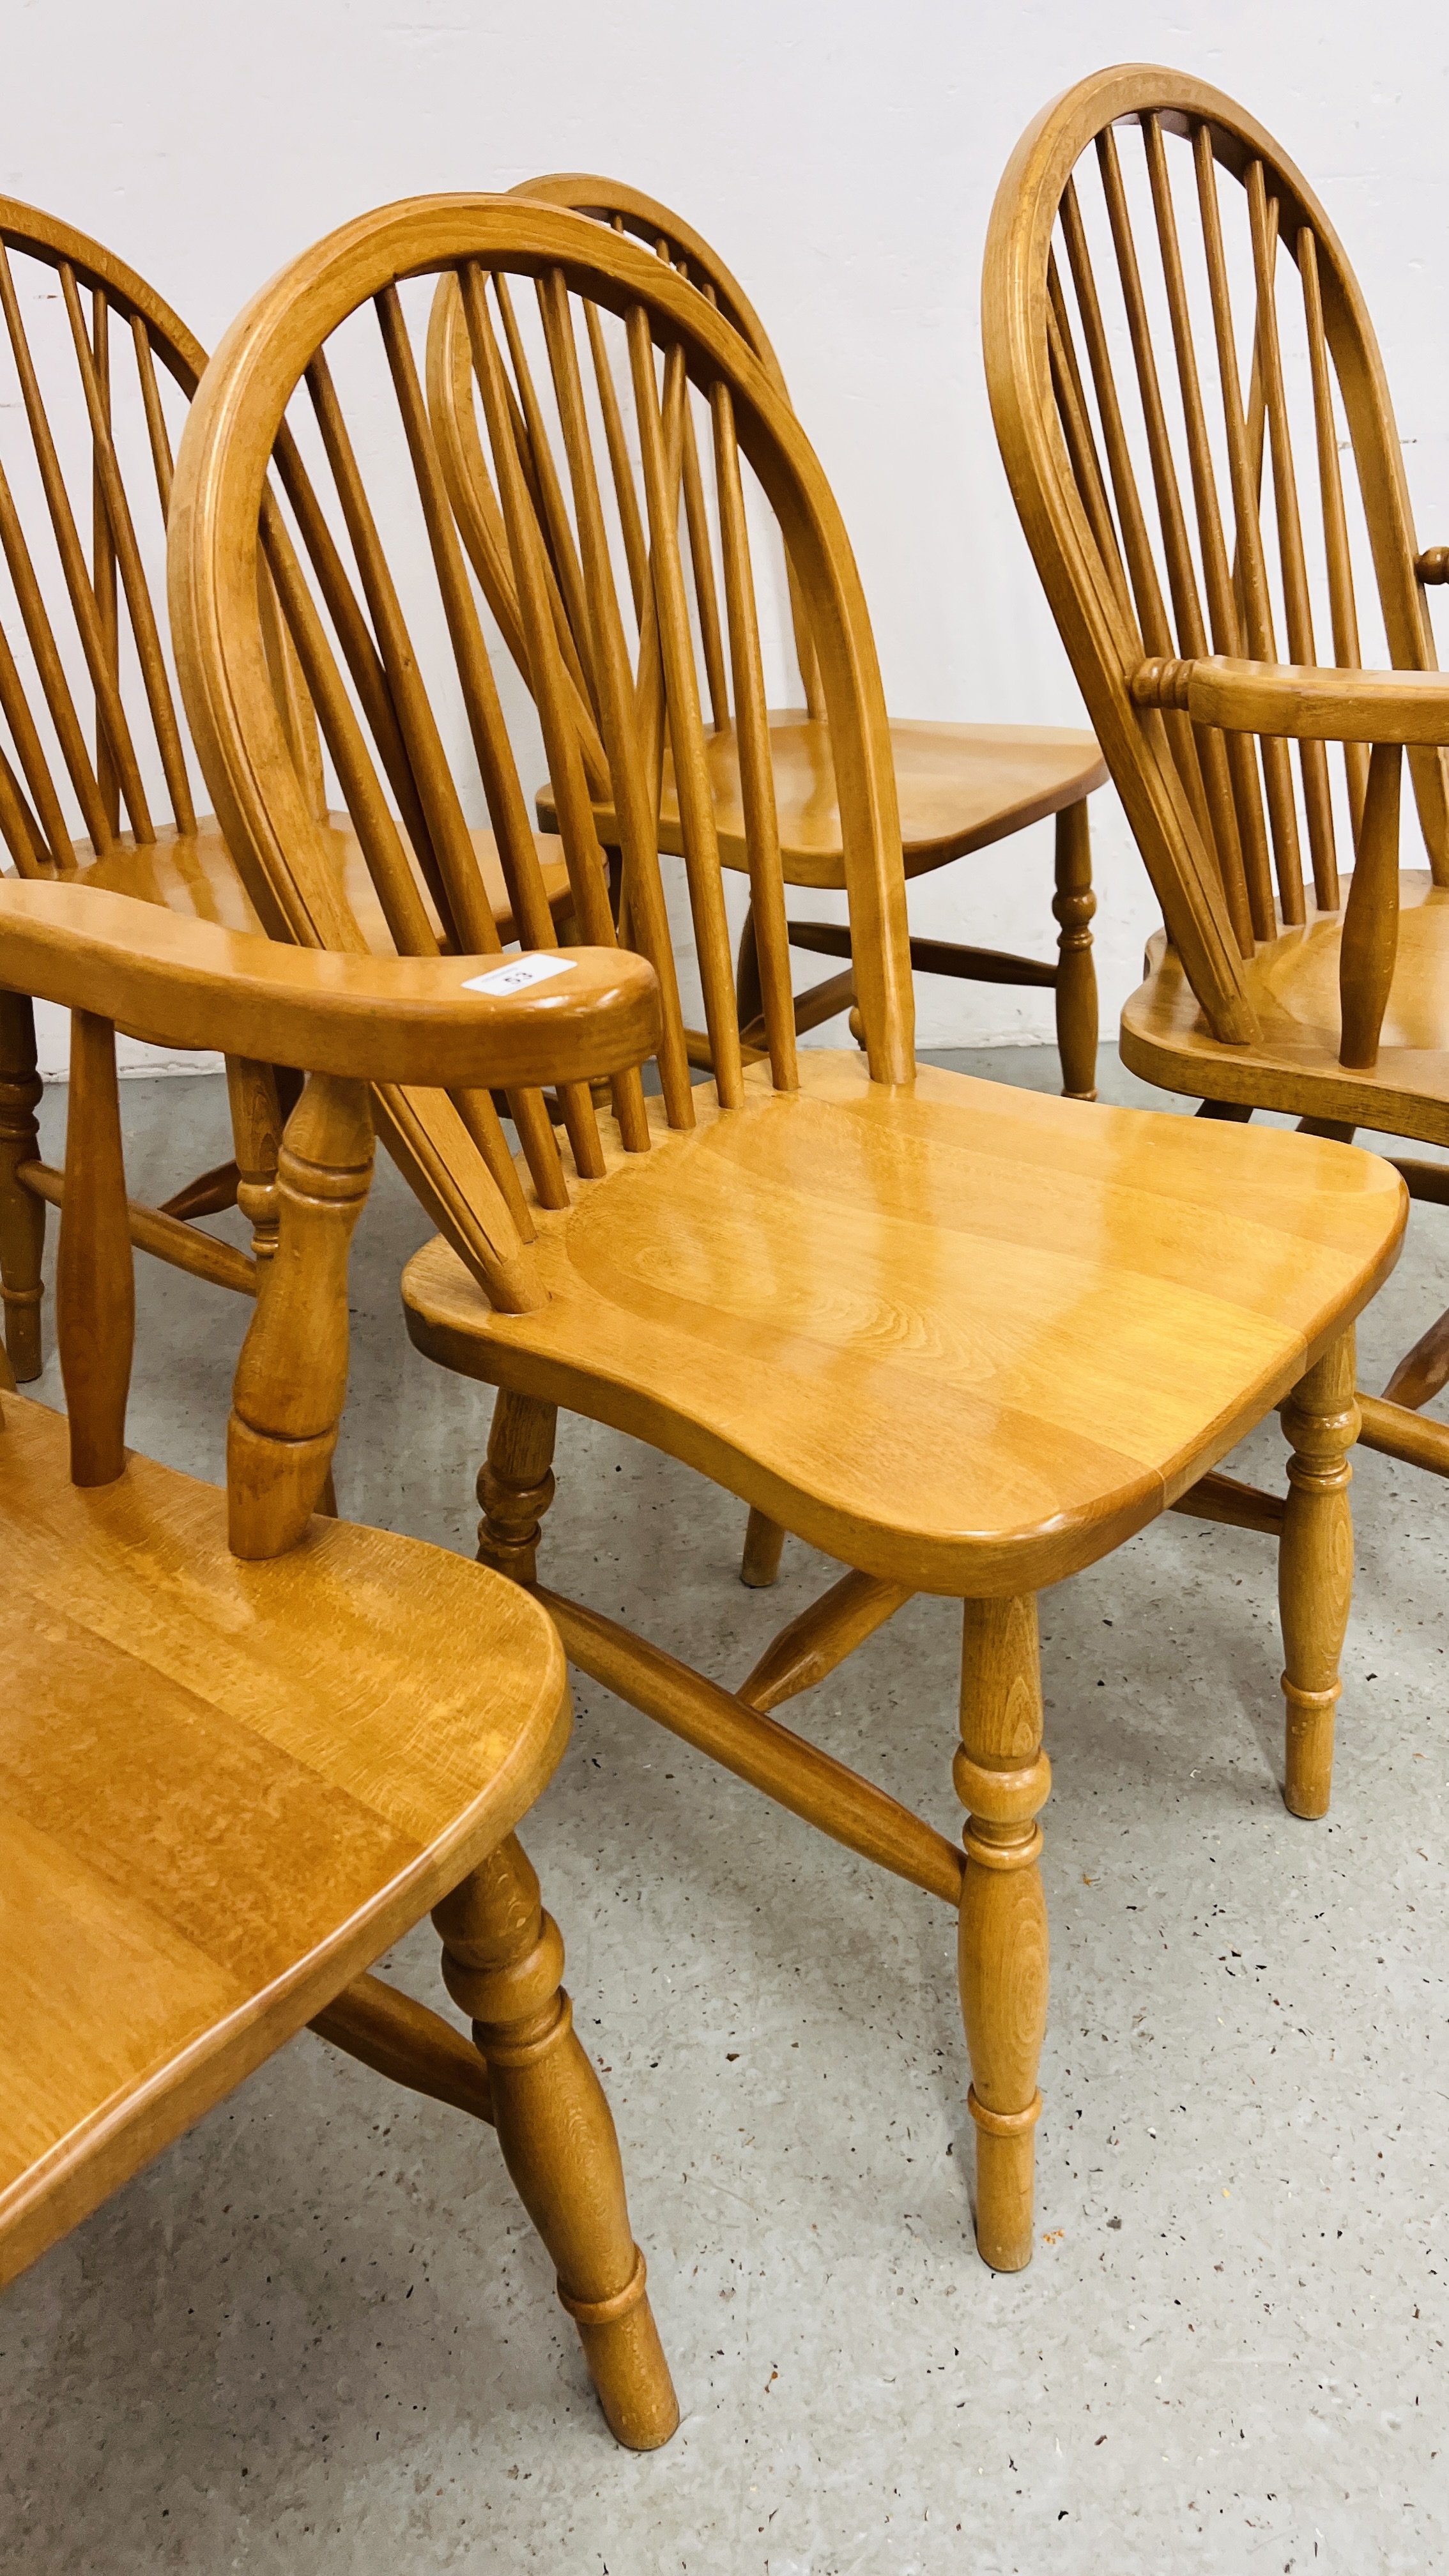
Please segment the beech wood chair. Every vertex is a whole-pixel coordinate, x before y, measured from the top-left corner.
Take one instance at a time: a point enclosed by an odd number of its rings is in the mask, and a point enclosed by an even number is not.
[[[890,735],[908,880],[983,850],[1046,817],[1055,816],[1057,959],[1052,963],[940,940],[911,937],[913,970],[978,983],[1053,990],[1064,1093],[1095,1098],[1097,1005],[1090,925],[1093,913],[1087,797],[1107,776],[1096,742],[1081,729],[891,721]],[[445,479],[468,553],[503,634],[526,679],[529,668],[497,489],[485,456],[464,312],[454,280],[440,281],[428,342],[429,401]],[[846,885],[839,805],[817,660],[801,585],[786,558],[791,624],[805,705],[769,710],[767,723],[782,866],[789,885],[842,889]],[[683,459],[686,561],[697,629],[700,678],[708,704],[705,756],[721,858],[734,871],[748,867],[739,728],[731,711],[727,647],[712,531],[711,455],[686,404]],[[594,175],[556,174],[521,182],[514,195],[574,209],[640,240],[698,289],[745,339],[782,399],[789,400],[778,358],[752,305],[717,253],[670,209],[622,183]],[[635,610],[644,592],[647,554],[644,509],[600,334],[591,346]],[[513,418],[526,474],[541,503],[540,532],[566,620],[576,620],[582,604],[545,471],[532,479],[535,398],[517,333],[511,339],[521,407]],[[790,919],[791,946],[847,961],[844,970],[796,999],[797,1035],[853,1006],[848,927]],[[587,684],[587,650],[571,631],[561,637],[578,691],[582,754],[605,847],[619,847],[619,823],[610,806],[599,707]],[[748,915],[736,974],[742,1024],[751,1029],[763,1009],[753,921]],[[683,830],[671,756],[666,749],[659,818],[662,849],[682,856]],[[556,829],[556,806],[547,786],[537,800],[540,824]],[[708,1039],[695,1033],[692,1057],[709,1068]]]
[[[956,1915],[977,2144],[977,2243],[1004,2270],[1027,2263],[1047,1954],[1037,1815],[1047,1796],[1035,1596],[1173,1507],[1227,1519],[1276,1510],[1286,1658],[1288,1803],[1304,1815],[1324,1811],[1351,1564],[1352,1321],[1396,1259],[1407,1199],[1387,1164],[1336,1144],[1065,1103],[915,1065],[905,891],[888,723],[858,574],[827,483],[786,401],[737,333],[670,265],[578,214],[507,197],[451,197],[390,206],[343,227],[283,272],[234,322],[196,399],[179,458],[170,540],[172,626],[193,735],[233,851],[300,943],[357,946],[269,686],[256,578],[259,541],[323,724],[343,719],[306,554],[264,487],[268,459],[299,388],[325,421],[389,695],[455,903],[470,899],[464,796],[486,800],[519,920],[549,944],[527,808],[425,404],[407,311],[436,276],[458,278],[578,918],[597,945],[614,939],[564,634],[586,632],[623,855],[621,917],[662,992],[651,1096],[635,1071],[614,1076],[612,1115],[563,1090],[572,1173],[524,1140],[521,1220],[486,1173],[433,1188],[443,1231],[405,1271],[408,1331],[430,1357],[499,1390],[481,1483],[483,1558],[532,1585],[561,1404],[684,1460],[849,1569],[730,1690],[590,1607],[541,1588],[573,1659],[594,1678],[845,1844],[942,1898]],[[776,519],[805,598],[833,745],[864,1052],[797,1049],[749,528],[755,508]],[[824,1675],[918,1589],[964,1601],[957,1791],[968,1811],[964,1850],[768,1712]],[[724,585],[767,1054],[742,1046],[677,525],[687,393],[707,415],[721,499]],[[636,631],[616,566],[578,344],[592,310],[628,397],[648,505],[650,575]],[[513,424],[507,312],[543,339],[536,373],[558,421],[548,463],[587,607],[586,625],[559,620]],[[429,548],[389,561],[342,425],[333,347],[343,348],[383,477],[383,394],[362,371],[367,344],[396,401],[398,469],[413,477]],[[666,718],[678,784],[693,941],[716,1073],[693,1087],[660,864],[658,799]],[[1249,1499],[1216,1462],[1279,1403],[1291,1446],[1288,1501]],[[398,874],[397,838],[372,761],[353,731],[353,819],[383,900]]]
[[[337,960],[145,910],[119,894],[0,883],[0,1016],[24,1033],[36,994],[72,1008],[71,1080],[57,1285],[58,1352],[70,1418],[11,1392],[0,1395],[0,1545],[5,1569],[6,1681],[0,1700],[0,2282],[9,2279],[305,2025],[378,2070],[492,2123],[522,2198],[546,2242],[613,2432],[636,2449],[667,2441],[678,2414],[630,2232],[614,2124],[561,1987],[562,1944],[514,1831],[559,1762],[571,1722],[564,1655],[545,1612],[499,1576],[411,1539],[314,1517],[346,1392],[348,1243],[369,1187],[373,1138],[363,1075],[382,1066],[425,1081],[606,1070],[650,1042],[653,979],[636,958],[576,953],[567,985],[498,999],[467,988],[487,960]],[[312,1070],[286,1128],[278,1175],[278,1245],[237,1368],[224,1493],[125,1449],[134,1295],[113,1044],[116,1020],[168,1044],[197,1045],[208,1031],[240,1057]],[[443,1941],[443,1977],[474,2038],[366,1972],[429,1908]]]
[[[1086,78],[1044,110],[1021,139],[998,189],[986,254],[982,317],[991,397],[1003,457],[1027,538],[1165,916],[1120,1027],[1123,1060],[1146,1080],[1202,1100],[1201,1116],[1247,1121],[1256,1107],[1298,1113],[1307,1132],[1349,1140],[1361,1128],[1449,1146],[1449,690],[1437,671],[1425,586],[1449,578],[1449,548],[1417,550],[1401,445],[1364,297],[1325,212],[1272,136],[1222,93],[1170,69],[1127,65]],[[1363,1440],[1395,1458],[1449,1475],[1449,1427],[1418,1414],[1449,1379],[1449,1314],[1398,1363],[1382,1398],[1359,1393]],[[1427,871],[1400,870],[1400,770],[1406,747]],[[1449,1164],[1407,1157],[1396,1164],[1414,1199],[1449,1204]]]
[[[207,360],[201,344],[143,279],[78,230],[18,201],[0,198],[0,302],[16,397],[0,407],[0,539],[11,595],[0,607],[0,711],[10,748],[0,741],[0,836],[21,878],[71,878],[242,930],[261,926],[213,816],[197,813],[149,571],[161,566],[179,397],[189,402]],[[157,1208],[132,1210],[132,1241],[154,1255],[240,1293],[256,1293],[257,1260],[199,1230],[194,1221],[238,1202],[255,1222],[269,1198],[278,1142],[271,1094],[230,1070],[239,1159],[195,1179]],[[392,947],[345,813],[328,814],[316,724],[271,597],[264,602],[274,683],[334,868],[344,877],[370,947]],[[39,1283],[30,1274],[31,1215],[7,1191],[12,1217],[0,1216],[0,1272],[11,1361],[22,1383],[41,1370]],[[0,1175],[26,1163],[34,1196],[59,1205],[61,1174],[37,1160],[31,1103],[0,1119]],[[517,935],[491,839],[478,835],[483,879],[504,940]],[[547,897],[561,920],[572,901],[556,842],[541,845]],[[94,744],[86,736],[88,704],[94,703]],[[431,900],[414,857],[421,901]]]

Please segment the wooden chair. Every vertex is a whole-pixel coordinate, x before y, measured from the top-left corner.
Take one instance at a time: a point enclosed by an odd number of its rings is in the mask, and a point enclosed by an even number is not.
[[[178,462],[169,583],[180,673],[199,753],[234,851],[301,941],[355,946],[269,687],[257,587],[257,531],[323,725],[348,726],[306,565],[265,485],[266,462],[299,387],[329,433],[395,715],[457,904],[470,898],[463,795],[487,800],[518,915],[548,943],[527,809],[424,401],[407,311],[435,276],[454,274],[462,293],[566,855],[586,935],[612,939],[565,634],[586,632],[623,855],[621,915],[662,988],[654,1096],[626,1072],[601,1119],[587,1090],[561,1093],[574,1173],[524,1147],[530,1189],[520,1222],[490,1178],[434,1189],[444,1228],[404,1274],[409,1332],[429,1356],[499,1390],[481,1483],[483,1558],[531,1584],[561,1404],[680,1458],[849,1569],[733,1690],[674,1659],[599,1610],[542,1590],[574,1659],[593,1677],[846,1845],[941,1897],[959,1918],[961,1993],[975,2086],[978,2245],[1004,2270],[1028,2261],[1046,1953],[1037,1815],[1046,1797],[1035,1596],[1173,1507],[1282,1527],[1288,1804],[1308,1815],[1326,1807],[1339,1649],[1349,1600],[1353,1318],[1395,1261],[1407,1201],[1386,1164],[1338,1145],[1051,1100],[914,1064],[905,892],[888,725],[860,583],[829,487],[789,407],[739,336],[673,268],[578,214],[500,196],[403,202],[348,224],[279,276],[232,325],[196,401]],[[808,607],[834,752],[864,1051],[797,1050],[749,529],[757,509],[776,517]],[[829,1671],[917,1589],[964,1601],[958,1792],[968,1811],[964,1850],[768,1713]],[[677,526],[687,398],[708,418],[722,503],[723,573],[767,1054],[744,1061]],[[651,553],[638,636],[619,587],[578,344],[592,309],[642,454]],[[585,601],[586,626],[559,619],[510,412],[522,389],[505,365],[509,315],[543,339],[535,373],[557,413],[548,462]],[[692,1087],[658,848],[657,800],[666,720],[678,784],[693,941],[716,1073]],[[334,346],[378,455],[388,385],[431,554],[388,560],[343,423]],[[1289,1499],[1251,1498],[1215,1467],[1244,1431],[1281,1402],[1292,1449]],[[397,877],[396,831],[353,719],[353,817],[382,895]]]
[[[207,361],[200,343],[145,281],[76,229],[15,200],[0,199],[0,310],[14,374],[13,398],[0,409],[0,537],[12,598],[0,613],[0,713],[11,749],[0,743],[0,834],[15,870],[25,879],[70,878],[242,930],[260,925],[213,816],[198,815],[150,576],[162,563],[178,399],[189,401]],[[264,1094],[233,1070],[231,1081],[240,1160],[194,1179],[158,1209],[133,1211],[132,1240],[152,1254],[235,1291],[255,1292],[256,1260],[198,1230],[193,1220],[237,1203],[268,1205],[277,1144]],[[274,684],[330,853],[372,947],[392,946],[344,812],[328,815],[315,722],[270,599],[265,602]],[[39,1278],[30,1275],[30,1218],[23,1210],[0,1239],[10,1356],[21,1382],[40,1372]],[[58,1204],[62,1176],[37,1161],[31,1111],[23,1103],[9,1122],[0,1117],[0,1173],[26,1162],[40,1200]],[[483,876],[503,939],[517,937],[490,837],[478,835]],[[554,844],[543,846],[545,886],[556,915],[568,913],[568,881]]]
[[[1350,1140],[1359,1127],[1449,1146],[1449,683],[1436,671],[1425,586],[1449,577],[1449,549],[1417,551],[1400,441],[1361,289],[1323,209],[1271,136],[1223,94],[1174,71],[1128,65],[1080,81],[1027,129],[1000,184],[988,244],[982,306],[991,397],[1008,478],[1059,626],[1167,924],[1121,1022],[1123,1060],[1144,1078],[1203,1101],[1202,1115],[1246,1121],[1257,1107],[1297,1113],[1308,1132]],[[1440,1317],[1397,1367],[1382,1398],[1359,1394],[1364,1441],[1392,1456],[1449,1475],[1449,1428],[1417,1412],[1449,1379],[1449,1316]],[[1401,751],[1406,748],[1428,871],[1399,871]],[[1449,1203],[1449,1167],[1409,1158],[1397,1164],[1413,1198]]]
[[[915,972],[995,985],[1053,989],[1065,1094],[1094,1099],[1098,1013],[1089,924],[1094,912],[1086,798],[1107,774],[1094,740],[1079,729],[892,721],[890,735],[908,880],[986,849],[1045,817],[1056,816],[1054,912],[1060,929],[1055,963],[913,936],[909,952]],[[452,279],[442,280],[427,352],[430,408],[448,489],[470,559],[525,679],[528,668],[504,525],[474,403],[472,366],[462,305]],[[836,890],[845,886],[840,812],[816,654],[801,586],[787,560],[791,623],[804,703],[766,715],[781,854],[787,884]],[[731,714],[728,661],[707,492],[712,461],[707,443],[703,455],[687,408],[683,462],[686,544],[708,714],[705,757],[721,857],[732,870],[748,869],[739,729]],[[716,253],[669,209],[619,182],[568,173],[525,181],[513,194],[581,211],[641,241],[700,290],[746,341],[782,399],[788,400],[779,361],[748,298]],[[846,969],[796,999],[796,1033],[812,1030],[853,1003],[848,929],[835,923],[790,920],[791,946],[846,960]],[[597,374],[635,607],[645,579],[644,516],[607,368]],[[619,824],[609,805],[599,717],[574,646],[570,673],[581,686],[582,754],[605,847],[619,847]],[[738,970],[741,1019],[748,1028],[763,1010],[752,920],[747,919]],[[553,561],[549,484],[539,483],[542,534],[568,618],[580,607],[564,548]],[[683,830],[672,762],[667,752],[660,798],[661,847],[682,856]],[[521,377],[518,427],[527,472],[533,391]],[[540,823],[555,829],[556,806],[547,787],[537,802]],[[706,1040],[695,1044],[695,1061],[710,1065]],[[599,370],[604,343],[596,336],[590,356]]]
[[[70,1419],[10,1392],[0,1396],[0,1550],[5,1568],[6,1672],[0,1724],[0,2282],[13,2276],[306,2024],[376,2069],[493,2124],[521,2196],[548,2247],[613,2431],[636,2449],[667,2441],[678,2415],[630,2230],[614,2125],[561,1988],[562,1944],[514,1831],[559,1762],[571,1720],[564,1657],[547,1616],[514,1586],[431,1545],[313,1516],[337,1433],[347,1372],[347,1245],[368,1190],[373,1146],[364,1072],[430,1081],[606,1070],[650,1041],[653,981],[635,958],[578,955],[563,989],[490,999],[484,961],[335,960],[148,911],[113,893],[0,885],[0,1016],[24,1033],[35,993],[73,1010],[70,1098],[57,1286],[58,1348]],[[170,1045],[218,1044],[312,1073],[287,1126],[278,1172],[279,1245],[236,1371],[224,1493],[125,1449],[134,1293],[115,1071],[116,1020]],[[442,1938],[444,1983],[472,2020],[473,2039],[366,1971],[429,1908]]]

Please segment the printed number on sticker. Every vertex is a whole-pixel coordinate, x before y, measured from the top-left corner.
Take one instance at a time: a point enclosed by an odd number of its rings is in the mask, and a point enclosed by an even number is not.
[[[493,996],[511,994],[573,969],[576,961],[568,958],[535,954],[517,959],[480,976],[465,980],[463,988]]]

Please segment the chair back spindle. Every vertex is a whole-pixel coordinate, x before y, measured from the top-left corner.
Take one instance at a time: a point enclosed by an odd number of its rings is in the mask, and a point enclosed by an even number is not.
[[[167,833],[193,834],[197,817],[154,582],[162,559],[172,472],[172,438],[166,411],[190,400],[206,354],[145,283],[80,233],[31,208],[0,199],[0,346],[13,390],[9,428],[0,444],[0,541],[9,593],[0,597],[0,714],[9,743],[0,745],[0,835],[19,874],[49,876],[89,851],[105,858],[125,833],[142,846]],[[79,710],[87,698],[94,709],[93,750]],[[84,420],[87,471],[78,471],[78,423]]]

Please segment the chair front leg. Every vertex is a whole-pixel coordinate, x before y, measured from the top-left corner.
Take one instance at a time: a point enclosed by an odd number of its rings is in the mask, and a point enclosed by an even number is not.
[[[1335,1708],[1342,1691],[1339,1668],[1351,1601],[1353,1556],[1349,1452],[1359,1433],[1359,1414],[1355,1396],[1355,1334],[1351,1327],[1301,1379],[1280,1410],[1284,1431],[1290,1443],[1289,1494],[1279,1556],[1279,1604],[1285,1654],[1282,1687],[1286,1701],[1285,1802],[1292,1813],[1308,1819],[1324,1816],[1330,1805]]]
[[[621,2444],[649,2450],[669,2441],[680,2416],[645,2288],[645,2262],[632,2237],[616,2131],[600,2082],[572,2027],[571,2005],[561,1986],[564,1947],[556,1925],[540,1907],[538,1878],[512,1835],[433,1912],[433,1922],[443,1940],[443,1978],[455,2002],[472,2017],[474,2041],[487,2062],[494,2122],[510,2176],[557,2269],[559,2299],[573,2317],[607,2421]]]
[[[1092,886],[1088,806],[1084,800],[1060,812],[1056,818],[1054,915],[1060,927],[1055,995],[1056,1030],[1064,1096],[1095,1101],[1098,1030],[1098,1002],[1090,924],[1097,908]]]
[[[969,1813],[963,1836],[967,1859],[959,1922],[959,1986],[973,2079],[967,2103],[976,2126],[977,2244],[984,2261],[998,2271],[1020,2271],[1032,2258],[1034,2201],[1034,2132],[1042,2104],[1036,2077],[1045,2026],[1048,1982],[1048,1923],[1038,1863],[1043,1839],[1036,1817],[1050,1790],[1050,1763],[1041,1748],[1042,1710],[1036,1602],[1031,1596],[964,1603],[960,1745],[954,1764],[955,1790]]]
[[[551,1464],[556,1438],[557,1408],[550,1403],[501,1389],[496,1399],[486,1461],[477,1479],[477,1496],[483,1515],[478,1527],[478,1559],[526,1585],[535,1581],[541,1518],[554,1498],[555,1484]]]
[[[15,1380],[22,1384],[40,1376],[43,1359],[41,1329],[42,1267],[45,1221],[45,1205],[15,1178],[21,1165],[38,1159],[38,1124],[34,1114],[44,1088],[38,1075],[33,1008],[28,996],[0,992],[0,1288],[3,1292],[5,1341]]]

